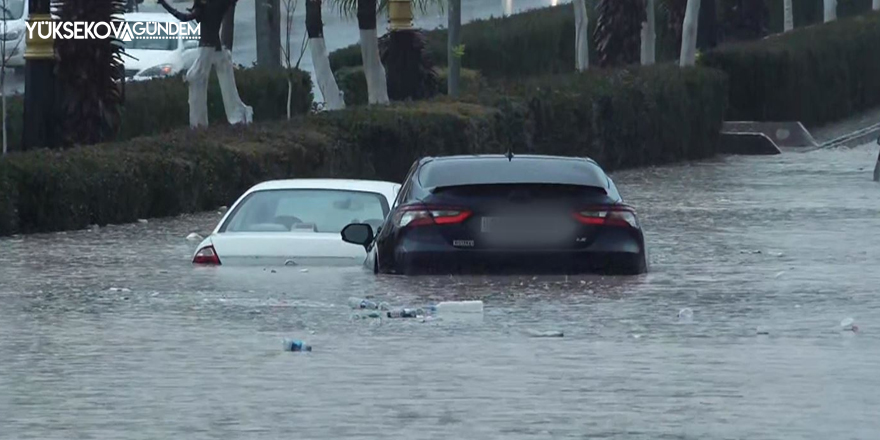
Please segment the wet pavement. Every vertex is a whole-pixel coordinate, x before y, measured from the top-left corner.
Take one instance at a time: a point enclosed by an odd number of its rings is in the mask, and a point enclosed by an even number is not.
[[[0,239],[0,439],[232,439],[442,438],[517,439],[558,438],[654,439],[869,439],[879,431],[880,382],[875,377],[880,358],[880,215],[880,186],[870,181],[878,147],[873,144],[851,150],[832,150],[767,157],[727,157],[703,162],[615,173],[622,195],[639,208],[647,234],[652,273],[637,277],[472,277],[378,278],[357,268],[196,269],[187,264],[195,244],[184,240],[191,231],[209,231],[219,217],[214,213],[85,231]],[[482,299],[486,305],[482,322],[352,320],[346,299],[368,294],[397,305],[422,305],[444,299]],[[283,353],[282,338],[302,338],[315,347],[312,353]],[[859,333],[840,331],[841,319],[854,317]],[[532,338],[530,332],[563,331],[563,338]],[[682,308],[693,310],[691,322],[677,318]]]

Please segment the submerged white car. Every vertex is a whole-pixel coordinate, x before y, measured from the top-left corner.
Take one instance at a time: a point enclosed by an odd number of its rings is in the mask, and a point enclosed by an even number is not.
[[[266,266],[311,264],[328,265],[361,265],[366,257],[365,247],[343,242],[341,230],[350,223],[367,223],[378,229],[390,211],[401,185],[396,183],[376,181],[331,179],[295,179],[264,182],[253,187],[243,194],[223,217],[211,235],[204,239],[196,250],[192,262],[198,265],[262,265]]]

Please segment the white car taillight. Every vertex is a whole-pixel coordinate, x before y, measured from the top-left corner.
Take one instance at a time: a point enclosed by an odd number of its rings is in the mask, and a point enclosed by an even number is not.
[[[200,249],[195,255],[192,262],[193,264],[206,265],[221,265],[219,257],[214,249],[213,245],[208,245]]]

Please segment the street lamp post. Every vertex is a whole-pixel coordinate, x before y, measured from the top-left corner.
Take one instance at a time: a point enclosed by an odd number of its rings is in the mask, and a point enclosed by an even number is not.
[[[50,27],[53,19],[50,13],[50,0],[29,0],[29,7],[30,15],[28,21],[33,27],[33,32],[26,32],[27,43],[24,57],[26,61],[25,72],[24,126],[22,144],[24,150],[43,147],[52,148],[56,146],[56,129],[57,123],[54,119],[55,85],[54,72],[55,58],[54,41],[52,37]],[[49,38],[40,38],[40,31],[42,26],[43,35],[49,35]]]

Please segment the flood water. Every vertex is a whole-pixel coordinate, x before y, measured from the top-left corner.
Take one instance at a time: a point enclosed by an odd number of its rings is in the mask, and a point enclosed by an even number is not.
[[[219,218],[215,213],[86,231],[0,239],[0,439],[381,439],[527,439],[562,438],[645,439],[870,439],[879,433],[880,381],[877,376],[880,354],[880,186],[870,181],[878,147],[861,148],[766,157],[727,157],[704,162],[615,173],[623,197],[639,207],[648,240],[652,273],[637,277],[465,277],[402,278],[376,277],[357,268],[205,269],[188,264],[194,245],[183,238],[191,231],[208,231]],[[398,305],[422,305],[444,299],[483,299],[486,309],[482,322],[352,320],[347,297],[369,295]],[[314,346],[312,354],[282,352],[282,338],[302,338]],[[531,338],[526,331],[562,330],[564,338]],[[840,331],[841,319],[854,317],[859,333]],[[678,321],[683,307],[693,310],[692,322]]]

